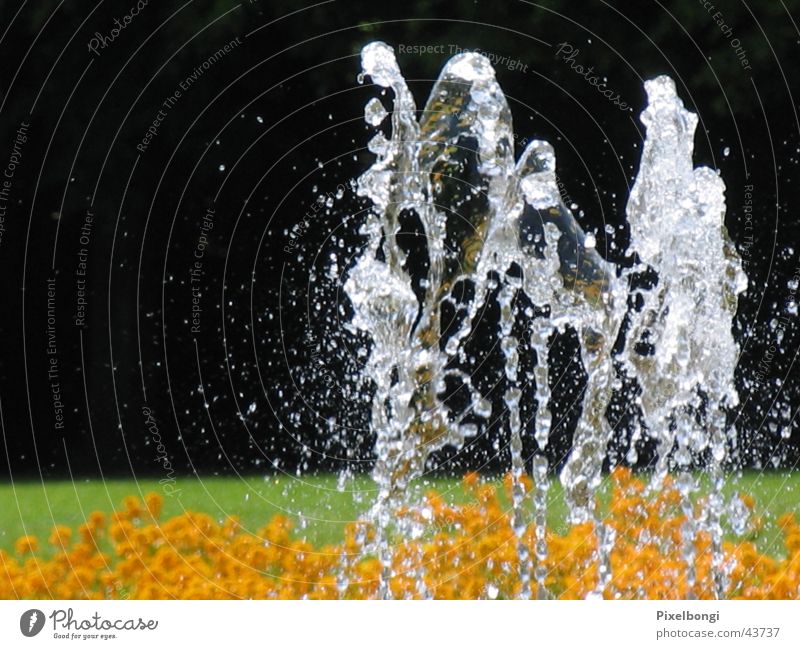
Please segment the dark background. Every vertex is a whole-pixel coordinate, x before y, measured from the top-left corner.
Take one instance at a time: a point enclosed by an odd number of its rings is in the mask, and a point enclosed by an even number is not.
[[[643,79],[671,74],[686,105],[700,116],[695,161],[719,169],[727,185],[727,223],[750,281],[733,328],[743,352],[736,377],[743,405],[733,413],[742,463],[748,466],[794,465],[798,457],[796,356],[799,330],[788,283],[800,263],[798,80],[800,2],[719,0],[710,12],[699,0],[670,2],[460,1],[390,3],[333,1],[307,5],[286,0],[157,2],[153,0],[96,56],[86,48],[96,31],[107,36],[137,2],[13,2],[0,4],[0,173],[6,168],[20,123],[31,124],[14,174],[0,247],[0,404],[3,410],[0,473],[14,476],[161,474],[165,471],[220,473],[370,467],[372,438],[368,428],[369,386],[358,385],[358,350],[368,343],[342,328],[349,308],[328,273],[332,253],[341,275],[358,247],[357,225],[365,207],[349,189],[333,208],[312,212],[311,227],[294,241],[288,234],[322,195],[357,177],[374,159],[364,146],[374,131],[363,122],[363,105],[381,89],[357,82],[360,47],[377,38],[393,45],[444,45],[447,54],[397,55],[419,107],[453,46],[476,48],[521,62],[514,71],[498,65],[497,76],[511,107],[518,139],[545,138],[555,145],[561,179],[606,258],[618,261],[627,243],[623,211],[641,150]],[[490,377],[500,354],[491,339],[491,303],[476,350],[488,358],[479,384],[496,405],[492,420],[462,453],[441,452],[434,463],[444,470],[505,469],[509,460],[500,406],[503,385]],[[565,358],[563,383],[573,388],[559,392],[551,459],[558,461],[568,449],[581,385],[580,368]],[[634,111],[620,111],[555,55],[561,41],[580,49],[576,61],[601,73]],[[216,209],[202,266],[200,332],[192,334],[190,269],[206,209]],[[47,279],[55,277],[55,334],[64,425],[57,429],[48,369]],[[204,71],[168,111],[145,153],[136,150],[167,98],[215,52],[238,37],[240,43]],[[75,326],[76,275],[81,247],[87,247],[88,291],[85,326]],[[753,184],[753,230],[745,230],[744,191]],[[87,209],[95,215],[90,245],[79,240]],[[619,456],[627,447],[627,428],[620,425],[613,447]],[[730,42],[739,38],[752,70],[744,70]],[[727,36],[716,19],[731,26]]]

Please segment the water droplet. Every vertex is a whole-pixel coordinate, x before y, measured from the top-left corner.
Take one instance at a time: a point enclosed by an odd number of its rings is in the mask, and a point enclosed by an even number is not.
[[[385,119],[388,114],[380,100],[376,98],[371,98],[365,107],[365,121],[372,126],[377,126]]]

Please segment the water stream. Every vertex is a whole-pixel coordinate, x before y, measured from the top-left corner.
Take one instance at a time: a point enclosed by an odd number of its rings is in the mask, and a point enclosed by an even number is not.
[[[624,378],[639,385],[637,429],[627,458],[634,461],[639,437],[657,441],[658,457],[650,485],[656,491],[669,471],[677,472],[686,516],[683,545],[690,590],[694,583],[694,539],[699,530],[708,531],[713,541],[715,591],[720,597],[727,586],[722,554],[723,469],[731,443],[726,413],[738,402],[732,378],[739,349],[730,331],[738,297],[748,283],[724,226],[724,182],[714,170],[692,165],[693,137],[698,118],[684,108],[672,80],[664,76],[646,82],[647,105],[640,117],[647,131],[639,171],[626,208],[634,266],[619,269],[599,256],[592,233],[585,233],[562,200],[556,181],[556,155],[550,144],[536,139],[516,156],[511,112],[488,59],[476,53],[461,53],[446,63],[423,109],[418,110],[390,46],[376,41],[363,48],[361,78],[392,91],[390,111],[375,97],[365,107],[365,120],[377,130],[368,147],[377,158],[358,180],[358,192],[373,204],[361,231],[367,242],[344,284],[354,314],[349,326],[368,335],[373,343],[363,373],[375,386],[371,424],[376,435],[374,476],[379,492],[370,514],[377,532],[372,548],[383,564],[381,596],[389,597],[393,535],[419,535],[414,520],[394,515],[399,506],[408,505],[409,484],[423,474],[430,453],[446,446],[459,447],[480,428],[470,421],[501,417],[510,435],[513,524],[519,543],[521,598],[548,597],[545,581],[547,494],[550,470],[546,452],[552,424],[548,345],[558,332],[572,331],[577,337],[586,384],[570,454],[560,474],[572,523],[592,522],[597,536],[597,596],[602,596],[610,579],[614,530],[603,522],[595,504],[613,428],[605,416],[614,391]],[[482,306],[493,298],[501,308],[497,332],[504,361],[502,413],[475,387],[465,367],[465,349]],[[713,487],[698,513],[692,496],[698,489],[691,467],[702,456]],[[410,220],[425,234],[425,258],[403,246],[398,234]],[[453,411],[444,400],[447,382],[456,382],[470,398],[466,411]],[[532,352],[534,390],[521,372],[521,350]],[[521,402],[533,403],[534,422],[526,426],[520,414]],[[536,550],[531,557],[522,539],[532,525]],[[533,487],[527,490],[524,479],[529,460]],[[443,327],[442,314],[445,306],[455,319]],[[646,273],[657,278],[649,283],[636,280]],[[526,444],[535,451],[529,459],[523,453]],[[389,118],[389,133],[378,129]]]

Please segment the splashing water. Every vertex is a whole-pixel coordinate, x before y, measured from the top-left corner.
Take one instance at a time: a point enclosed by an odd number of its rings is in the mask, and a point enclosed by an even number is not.
[[[722,466],[733,440],[728,440],[725,407],[735,406],[739,402],[732,378],[739,351],[731,332],[731,322],[737,307],[737,296],[747,288],[747,280],[724,225],[724,182],[709,168],[693,168],[692,153],[697,116],[685,110],[669,77],[660,77],[645,84],[649,103],[641,118],[647,131],[640,169],[628,203],[627,214],[631,229],[631,248],[658,276],[657,284],[651,291],[636,291],[642,307],[632,315],[627,348],[622,361],[642,387],[642,415],[649,434],[658,441],[658,462],[653,478],[653,488],[660,488],[671,460],[681,472],[679,483],[685,513],[691,512],[689,497],[697,486],[687,472],[694,454],[709,451],[708,471],[713,485],[706,507],[706,525],[712,537],[717,595],[726,590],[722,568]],[[685,536],[685,560],[691,565],[694,528],[689,516]],[[645,355],[635,353],[635,342],[644,340],[654,347],[654,353]],[[704,410],[705,426],[697,426],[697,414]]]
[[[597,595],[609,584],[615,530],[603,524],[594,502],[612,429],[605,416],[615,387],[624,376],[642,388],[637,437],[646,435],[658,443],[658,460],[650,486],[657,489],[670,467],[678,469],[687,522],[683,532],[688,581],[692,585],[694,536],[701,527],[711,534],[718,594],[724,591],[721,538],[723,464],[730,448],[725,410],[738,402],[732,376],[738,353],[730,323],[747,282],[724,226],[724,183],[710,168],[692,168],[692,138],[698,118],[684,109],[668,76],[646,82],[648,105],[641,117],[647,131],[640,169],[627,208],[635,266],[618,270],[596,252],[593,235],[584,233],[562,201],[556,181],[556,154],[546,141],[531,141],[515,163],[511,112],[487,58],[475,53],[458,54],[445,65],[420,115],[390,46],[375,41],[362,50],[362,76],[393,92],[393,107],[389,113],[375,97],[365,107],[365,121],[376,128],[391,115],[391,138],[380,132],[368,143],[377,160],[359,179],[358,192],[373,204],[360,233],[366,237],[365,249],[348,273],[344,288],[354,310],[349,328],[367,333],[373,343],[363,373],[375,385],[371,424],[376,435],[374,476],[379,491],[371,512],[377,533],[372,548],[383,564],[383,595],[392,576],[392,534],[419,536],[419,523],[395,514],[401,505],[408,506],[409,483],[423,473],[429,453],[448,445],[460,447],[479,430],[470,420],[500,416],[510,435],[513,523],[519,546],[521,597],[546,597],[545,578],[548,462],[546,452],[552,422],[548,369],[550,340],[558,332],[575,332],[587,383],[569,457],[560,475],[572,522],[593,522],[597,535]],[[482,306],[494,298],[500,307],[498,336],[503,357],[504,413],[496,413],[465,371],[465,347]],[[694,516],[691,498],[697,486],[688,470],[696,455],[706,453],[713,487],[701,517]],[[399,231],[411,220],[425,236],[425,258],[403,246]],[[455,381],[469,396],[469,409],[456,413],[443,399],[448,381]],[[526,394],[519,361],[523,348],[535,355],[534,394]],[[530,436],[533,444],[531,497],[526,493],[524,442]],[[521,401],[535,399],[535,421],[530,430],[522,424]],[[535,555],[530,557],[522,538],[530,523],[535,537]],[[626,343],[617,357],[611,354],[621,333]],[[443,323],[444,308],[455,314],[451,323]],[[522,296],[536,308],[522,313]],[[658,278],[649,283],[636,280],[648,273]]]

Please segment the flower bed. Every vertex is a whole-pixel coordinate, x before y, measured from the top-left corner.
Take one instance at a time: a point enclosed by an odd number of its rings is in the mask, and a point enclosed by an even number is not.
[[[342,544],[317,547],[292,535],[292,521],[277,515],[255,533],[245,532],[235,517],[220,522],[203,513],[189,512],[161,521],[162,498],[153,493],[144,500],[128,496],[120,510],[108,515],[95,511],[76,529],[58,525],[47,540],[48,552],[37,537],[20,537],[12,553],[0,551],[0,598],[104,599],[109,598],[376,598],[382,564],[364,551],[374,533],[366,523],[348,524]],[[428,493],[423,506],[396,515],[416,517],[427,531],[417,539],[396,542],[392,550],[393,574],[390,585],[393,597],[480,598],[514,598],[521,590],[518,544],[507,509],[503,506],[498,489],[469,474],[464,480],[471,499],[463,505],[450,505],[437,492]],[[617,538],[610,559],[612,576],[603,593],[610,598],[685,598],[689,592],[686,565],[682,557],[680,496],[670,481],[656,496],[647,496],[644,482],[627,470],[617,469],[611,474],[612,490],[604,523],[613,527]],[[723,544],[729,597],[794,599],[800,596],[800,527],[792,513],[778,518],[784,537],[785,557],[777,558],[760,553],[751,541]],[[571,526],[564,534],[547,531],[546,587],[550,597],[583,598],[597,587],[596,541],[591,523]],[[711,552],[708,534],[697,534],[694,596],[712,597]],[[750,512],[750,529],[759,527],[751,497],[740,496]],[[520,540],[534,556],[534,533],[531,525]]]

